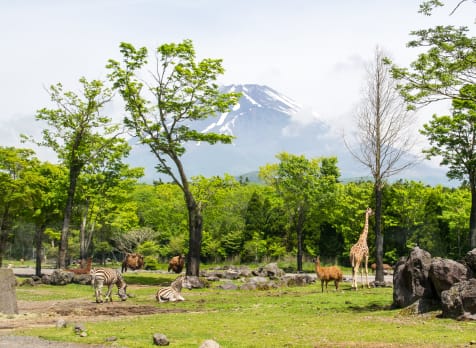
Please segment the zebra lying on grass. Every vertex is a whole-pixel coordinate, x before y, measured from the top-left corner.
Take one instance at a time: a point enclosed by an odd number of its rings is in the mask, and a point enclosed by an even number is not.
[[[161,288],[157,291],[156,296],[157,301],[161,302],[168,302],[185,301],[184,297],[181,295],[181,291],[182,287],[186,287],[188,289],[192,289],[191,284],[187,281],[187,277],[182,275],[178,277],[172,282],[170,286]]]
[[[112,302],[111,294],[113,285],[116,284],[118,291],[118,295],[124,302],[127,298],[126,289],[127,285],[123,278],[121,273],[117,270],[112,269],[108,268],[95,268],[90,271],[92,278],[91,283],[95,290],[96,302],[100,303],[104,302],[102,296],[102,287],[107,284],[108,290],[105,296],[105,301],[109,301]]]

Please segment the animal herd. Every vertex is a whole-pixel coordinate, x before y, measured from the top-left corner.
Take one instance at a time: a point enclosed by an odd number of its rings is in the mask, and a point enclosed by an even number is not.
[[[127,285],[122,276],[122,272],[127,272],[127,269],[137,270],[143,268],[144,264],[144,260],[143,256],[137,253],[127,253],[122,263],[121,272],[108,268],[99,267],[91,269],[91,258],[88,259],[86,266],[79,269],[67,269],[76,274],[90,274],[92,278],[91,283],[94,288],[97,303],[112,301],[111,295],[113,286],[116,285],[118,289],[118,296],[124,302],[127,298]],[[366,284],[369,288],[368,277],[368,261],[369,253],[367,244],[368,224],[368,219],[373,213],[372,209],[367,208],[365,215],[365,219],[364,228],[357,243],[353,245],[350,251],[350,260],[352,267],[352,289],[357,289],[357,282],[356,277],[360,270],[362,287]],[[183,301],[184,297],[181,294],[182,287],[191,288],[186,276],[181,275],[172,282],[170,286],[159,288],[155,296],[157,301],[161,302],[168,302]],[[339,283],[343,281],[343,272],[338,266],[322,267],[318,256],[315,262],[315,269],[317,277],[321,282],[321,291],[324,292],[324,284],[327,292],[329,282],[333,282],[337,292],[339,289]],[[186,258],[182,255],[177,255],[170,259],[168,267],[168,272],[172,271],[178,274],[182,272]],[[364,284],[361,267],[361,263],[363,263],[366,280]],[[102,290],[105,285],[109,288],[103,297]],[[384,264],[384,271],[391,269],[391,266]],[[374,271],[376,267],[373,263],[370,268]]]
[[[118,289],[118,296],[124,302],[127,298],[127,285],[122,275],[123,272],[127,272],[127,269],[135,270],[142,269],[144,265],[144,257],[137,253],[127,253],[125,256],[121,266],[121,270],[102,267],[96,267],[91,269],[92,257],[88,258],[85,265],[81,263],[80,267],[75,269],[64,269],[75,274],[89,274],[91,277],[91,285],[93,286],[96,300],[97,303],[112,302],[112,290],[115,284]],[[160,288],[157,292],[156,297],[158,302],[168,302],[183,301],[184,299],[180,292],[182,287],[191,288],[190,284],[187,280],[186,276],[181,275],[172,282],[171,286]],[[184,267],[185,257],[181,254],[170,259],[168,271],[172,270],[175,273],[181,273]],[[108,287],[104,296],[101,290],[104,286]]]

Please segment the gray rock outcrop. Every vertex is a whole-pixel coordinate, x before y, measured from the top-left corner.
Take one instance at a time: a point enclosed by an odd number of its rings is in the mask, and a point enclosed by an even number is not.
[[[441,295],[441,292],[449,289],[455,284],[461,281],[464,281],[468,279],[468,269],[462,264],[453,260],[436,257],[431,260],[431,264],[429,273],[429,277],[437,295],[440,299]]]
[[[476,320],[476,279],[474,278],[467,281],[460,282],[454,285],[448,290],[441,292],[442,308],[442,317],[453,318],[460,320]]]
[[[416,247],[411,251],[409,256],[400,259],[397,263],[394,269],[393,282],[393,306],[399,308],[403,308],[408,306],[421,299],[430,300],[434,297],[434,292],[429,277],[429,273],[431,265],[431,256],[428,252]]]
[[[409,313],[422,313],[441,308],[443,317],[468,320],[476,320],[476,282],[474,268],[476,264],[476,248],[467,253],[462,263],[438,257],[434,258],[427,252],[417,247],[412,250],[409,256],[400,259],[395,267],[393,298],[393,307],[404,308]]]

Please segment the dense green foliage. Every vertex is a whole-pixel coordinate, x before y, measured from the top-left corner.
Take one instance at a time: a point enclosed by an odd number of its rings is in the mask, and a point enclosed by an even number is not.
[[[273,184],[241,183],[229,175],[222,177],[196,177],[191,180],[191,189],[202,204],[203,221],[202,262],[259,262],[297,257],[298,243],[290,202],[283,199],[281,188]],[[149,258],[150,268],[157,267],[152,260],[163,261],[174,255],[188,252],[188,235],[187,210],[183,203],[183,193],[174,183],[139,184],[132,181],[127,185],[119,184],[93,206],[96,218],[87,254],[101,261],[108,258],[120,260],[124,251],[139,251]],[[407,254],[409,248],[418,245],[436,256],[459,258],[469,250],[468,220],[471,194],[466,186],[459,188],[432,187],[414,181],[399,181],[386,185],[384,190],[383,229],[385,235],[384,262],[390,263]],[[371,182],[354,182],[342,183],[334,180],[331,187],[327,181],[309,186],[305,194],[312,198],[306,207],[307,212],[302,237],[303,258],[306,262],[318,254],[326,260],[346,265],[350,248],[358,238],[363,228],[365,209],[372,200],[373,186]],[[2,209],[10,208],[9,223],[6,228],[6,257],[14,259],[31,259],[35,255],[30,243],[35,233],[35,223],[45,227],[41,254],[51,261],[56,257],[58,240],[62,221],[57,200],[62,197],[57,189],[52,191],[47,178],[57,178],[51,182],[66,182],[65,173],[60,166],[51,165],[45,166],[33,161],[40,168],[28,170],[28,180],[23,180],[20,176],[10,177],[9,181],[3,181]],[[73,260],[80,257],[79,238],[81,223],[84,218],[81,209],[74,209],[70,255]],[[375,235],[372,219],[368,242],[373,260]],[[2,157],[0,164],[5,166],[12,161],[12,157]],[[3,152],[15,154],[12,149],[6,148]],[[325,162],[320,158],[320,169]],[[6,189],[17,187],[13,192]],[[332,194],[329,199],[322,196]],[[308,160],[308,165],[316,160]]]

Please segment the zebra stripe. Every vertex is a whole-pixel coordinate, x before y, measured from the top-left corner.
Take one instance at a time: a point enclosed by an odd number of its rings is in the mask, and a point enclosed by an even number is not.
[[[126,289],[127,285],[123,278],[121,273],[117,270],[112,269],[108,268],[95,268],[90,271],[90,275],[92,276],[91,283],[95,290],[96,302],[100,303],[104,302],[102,295],[102,287],[107,284],[108,290],[105,296],[105,301],[108,302],[108,300],[112,302],[111,294],[113,285],[116,284],[118,291],[118,295],[123,302],[127,299]]]
[[[161,288],[157,291],[156,296],[157,301],[161,302],[169,302],[184,301],[185,299],[181,294],[181,290],[184,285],[189,289],[191,289],[191,286],[187,280],[185,276],[179,276],[172,282],[170,286]]]

